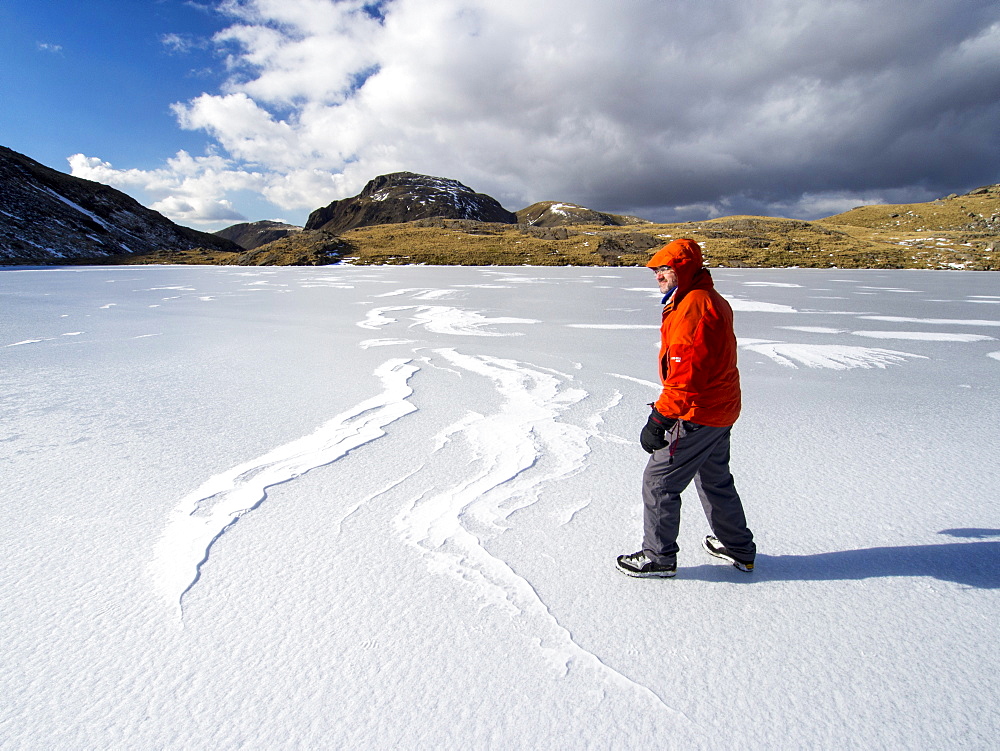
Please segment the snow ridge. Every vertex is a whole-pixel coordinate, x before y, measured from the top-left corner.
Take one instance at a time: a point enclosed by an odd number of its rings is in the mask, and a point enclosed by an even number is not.
[[[157,546],[150,571],[158,589],[166,602],[177,607],[183,617],[183,598],[199,579],[212,546],[240,517],[258,507],[265,500],[268,487],[286,482],[346,455],[349,451],[384,435],[382,428],[417,409],[406,400],[413,393],[407,381],[419,369],[407,359],[390,359],[373,372],[383,383],[384,391],[331,419],[311,434],[276,448],[265,454],[210,478],[177,505]]]
[[[94,213],[89,211],[66,197],[47,187],[40,187],[32,185],[37,189],[44,192],[68,206],[83,214],[100,226],[106,230],[110,229],[109,225],[102,219]]]
[[[398,520],[406,540],[430,549],[438,549],[448,540],[458,536],[479,550],[478,540],[466,536],[463,520],[472,521],[488,529],[501,529],[503,522],[515,511],[536,502],[542,484],[555,481],[580,469],[589,450],[587,443],[593,432],[555,419],[566,408],[583,400],[588,394],[579,388],[565,388],[562,383],[570,377],[534,369],[515,361],[486,356],[463,355],[452,349],[434,350],[454,367],[489,378],[504,400],[500,413],[488,416],[471,412],[461,421],[447,428],[436,436],[436,453],[461,436],[473,455],[473,463],[480,468],[456,486],[429,499],[417,502]],[[554,458],[551,468],[536,467],[543,456]],[[527,469],[540,470],[528,476]]]
[[[468,336],[492,337],[521,336],[520,332],[505,333],[486,330],[487,326],[498,324],[535,324],[538,320],[513,317],[486,318],[477,312],[449,306],[384,306],[369,311],[364,321],[357,322],[358,327],[377,330],[386,325],[397,323],[397,319],[384,315],[386,312],[410,310],[417,311],[412,317],[414,326],[420,326],[433,333]]]
[[[927,359],[925,356],[894,350],[843,345],[794,344],[762,340],[740,340],[741,347],[767,356],[784,367],[797,368],[796,362],[811,368],[827,368],[837,370],[843,370],[855,368],[879,368],[884,369],[890,365],[902,364],[909,358]]]
[[[572,670],[584,670],[629,691],[637,691],[644,701],[693,723],[686,715],[666,704],[655,692],[621,674],[575,642],[570,632],[560,624],[528,580],[516,573],[506,561],[490,553],[484,544],[504,530],[513,513],[537,502],[544,488],[581,470],[590,451],[589,440],[599,434],[600,412],[583,427],[558,419],[568,409],[588,398],[588,392],[568,384],[573,380],[569,375],[494,356],[460,354],[451,348],[433,350],[457,369],[488,378],[504,400],[498,413],[487,415],[472,412],[436,435],[433,453],[455,451],[464,457],[462,462],[472,469],[456,483],[439,492],[422,492],[397,516],[396,525],[404,540],[422,552],[431,571],[451,575],[474,587],[486,605],[498,606],[534,636],[532,642],[555,671],[564,677]],[[578,509],[561,509],[561,524],[569,521]],[[605,410],[615,407],[622,395],[617,392]]]

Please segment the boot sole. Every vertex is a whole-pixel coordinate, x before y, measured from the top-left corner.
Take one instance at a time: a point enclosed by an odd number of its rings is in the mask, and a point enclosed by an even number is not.
[[[616,563],[617,570],[626,575],[635,578],[673,578],[676,574],[676,570],[670,571],[659,571],[641,572],[630,570]]]
[[[706,539],[702,543],[705,551],[712,556],[729,562],[734,568],[747,573],[752,573],[753,569],[753,564],[745,564],[726,554],[720,553],[710,548]]]

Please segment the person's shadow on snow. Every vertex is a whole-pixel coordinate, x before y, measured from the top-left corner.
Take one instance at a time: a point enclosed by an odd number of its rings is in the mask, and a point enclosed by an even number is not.
[[[1000,588],[1000,541],[986,538],[1000,538],[1000,529],[963,528],[943,530],[938,534],[983,541],[891,547],[882,547],[804,555],[776,555],[758,554],[754,572],[750,575],[719,565],[686,566],[678,573],[685,578],[748,584],[767,581],[829,581],[901,576],[926,576],[971,587],[986,589]]]

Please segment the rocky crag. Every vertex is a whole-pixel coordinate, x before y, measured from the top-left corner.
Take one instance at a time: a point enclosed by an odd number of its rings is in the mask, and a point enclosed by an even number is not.
[[[234,252],[242,249],[225,239],[177,225],[157,212],[144,207],[131,197],[111,187],[58,172],[8,148],[0,147],[0,264],[44,264],[102,260],[139,255],[158,250],[185,252],[200,248],[213,252]]]
[[[402,172],[380,176],[370,181],[359,195],[334,202],[311,213],[305,226],[305,230],[323,230],[337,234],[354,228],[407,222],[433,218],[455,219],[497,223],[516,224],[519,217],[505,209],[494,198],[474,191],[456,180]]]

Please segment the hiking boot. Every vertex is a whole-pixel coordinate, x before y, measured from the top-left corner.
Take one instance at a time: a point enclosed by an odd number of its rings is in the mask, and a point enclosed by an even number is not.
[[[737,558],[724,547],[716,537],[710,535],[705,538],[703,545],[704,549],[711,555],[729,561],[736,568],[745,572],[752,572],[754,567],[754,562],[743,560]]]
[[[676,576],[676,563],[666,565],[658,564],[650,560],[642,550],[630,555],[622,555],[617,558],[617,569],[628,576],[640,578],[668,578]]]

